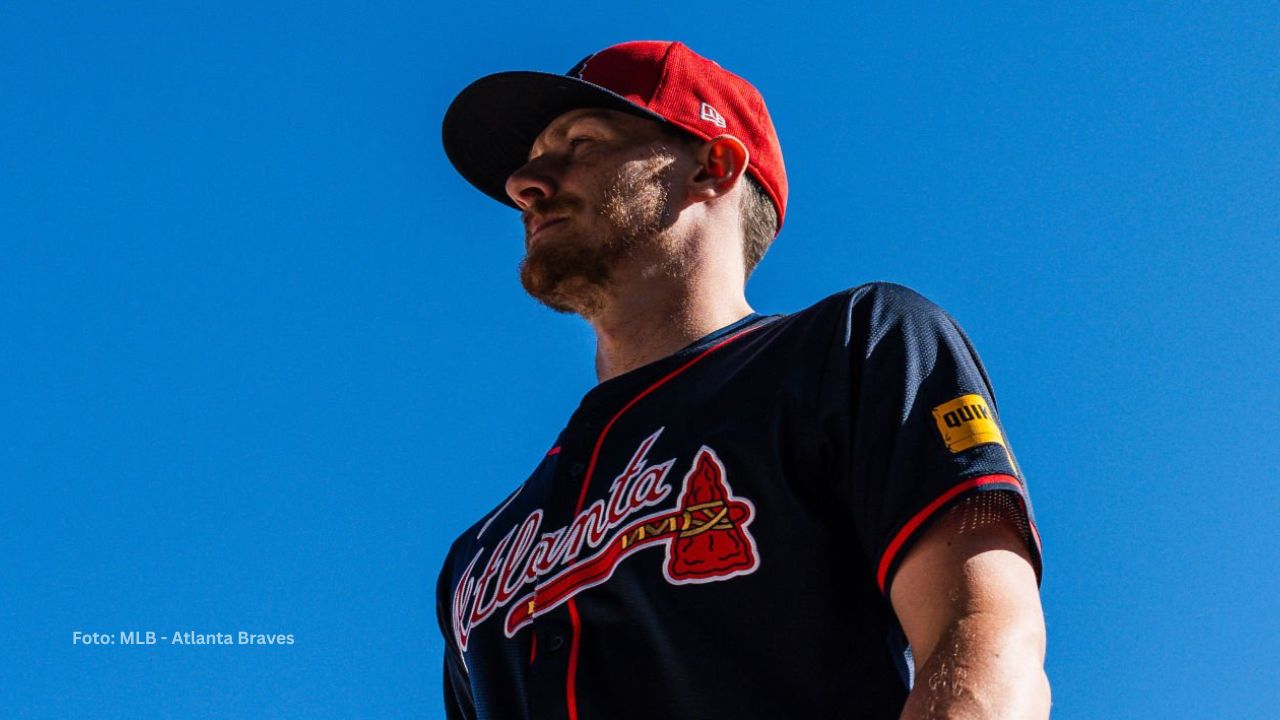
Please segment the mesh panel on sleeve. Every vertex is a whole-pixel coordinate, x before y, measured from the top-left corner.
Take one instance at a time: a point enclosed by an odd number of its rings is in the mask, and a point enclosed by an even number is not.
[[[1032,540],[1026,516],[1020,501],[1014,493],[1009,491],[977,492],[961,501],[959,508],[961,515],[961,533],[976,531],[989,526],[1007,523],[1015,529],[1024,543],[1031,544]]]

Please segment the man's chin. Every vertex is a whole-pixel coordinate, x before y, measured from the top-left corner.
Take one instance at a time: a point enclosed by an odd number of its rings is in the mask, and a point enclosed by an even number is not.
[[[529,295],[557,312],[578,314],[588,318],[598,313],[603,305],[605,295],[604,290],[610,274],[607,254],[596,249],[572,243],[556,243],[543,246],[537,244],[519,266],[521,284]]]
[[[578,284],[567,287],[562,285],[557,287],[549,293],[532,296],[538,301],[556,312],[579,315],[585,319],[590,319],[598,314],[604,307],[604,290],[598,286],[587,284]]]
[[[552,278],[549,273],[542,272],[527,261],[521,264],[520,271],[521,283],[528,294],[543,305],[557,312],[578,314],[586,319],[598,314],[603,306],[605,293],[602,285],[580,275],[567,275],[559,272]]]

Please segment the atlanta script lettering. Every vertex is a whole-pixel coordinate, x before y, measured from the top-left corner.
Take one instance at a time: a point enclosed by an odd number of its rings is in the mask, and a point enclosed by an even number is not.
[[[756,510],[749,500],[732,495],[722,462],[711,448],[701,447],[684,479],[675,508],[635,518],[640,511],[664,502],[673,492],[667,481],[676,459],[651,464],[648,453],[663,431],[662,427],[640,443],[623,472],[612,481],[609,494],[583,509],[567,527],[541,533],[543,510],[536,509],[501,537],[481,567],[486,548],[479,548],[464,571],[452,597],[452,625],[457,644],[465,653],[472,631],[501,608],[510,606],[503,629],[508,638],[539,615],[554,609],[582,591],[608,581],[621,560],[645,547],[659,545],[667,547],[666,580],[674,584],[710,582],[754,572],[759,563],[754,540],[746,530]],[[519,597],[523,586],[535,582],[536,590]]]

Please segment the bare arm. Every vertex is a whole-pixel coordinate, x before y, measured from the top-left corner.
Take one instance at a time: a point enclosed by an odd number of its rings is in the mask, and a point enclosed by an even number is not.
[[[892,583],[890,595],[893,607],[912,647],[916,666],[916,681],[902,713],[901,720],[948,719],[1041,719],[1049,716],[1050,690],[1044,670],[1045,628],[1035,574],[1028,553],[1010,518],[992,509],[991,499],[978,496],[965,500],[932,523],[905,558]]]

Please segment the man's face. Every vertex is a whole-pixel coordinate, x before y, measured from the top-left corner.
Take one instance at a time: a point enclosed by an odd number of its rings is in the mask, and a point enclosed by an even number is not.
[[[663,232],[675,220],[671,198],[682,168],[692,162],[692,154],[656,122],[618,112],[592,109],[571,111],[557,118],[535,139],[528,162],[509,177],[506,190],[523,211],[526,255],[520,266],[521,283],[532,296],[557,311],[574,312],[589,317],[599,311],[620,263],[659,243]]]

